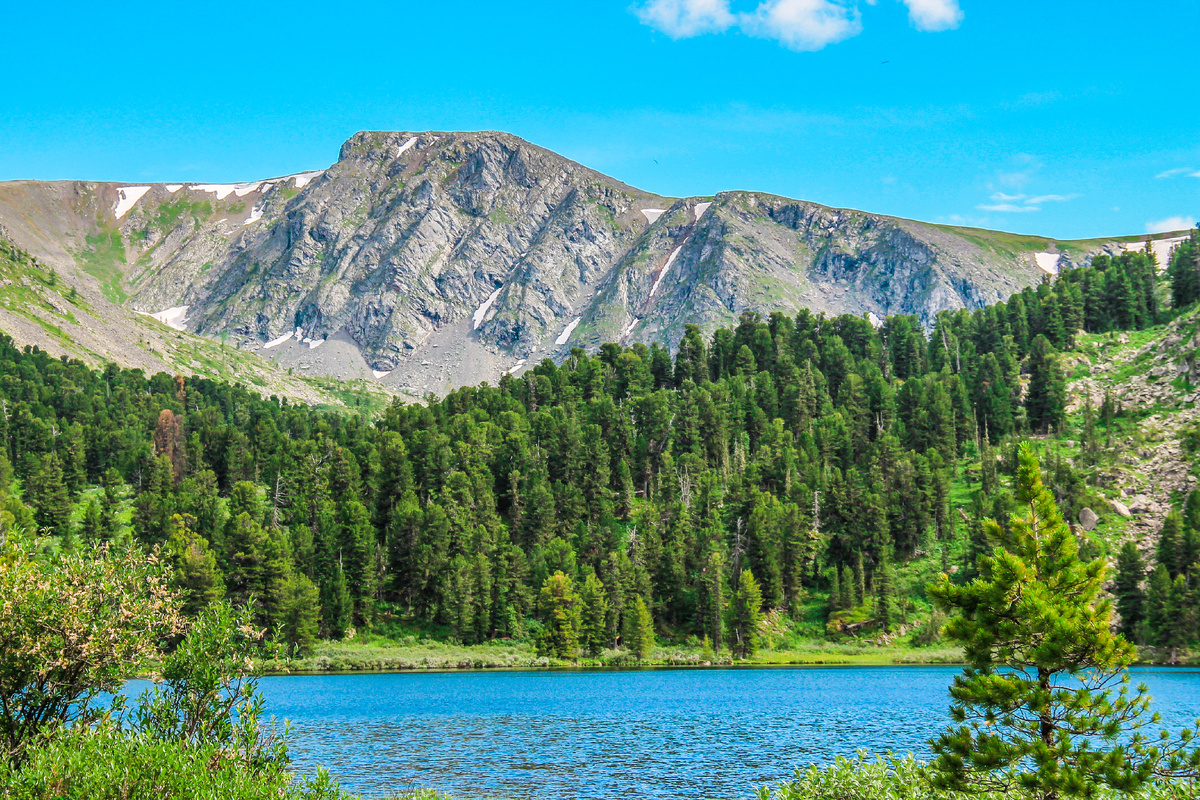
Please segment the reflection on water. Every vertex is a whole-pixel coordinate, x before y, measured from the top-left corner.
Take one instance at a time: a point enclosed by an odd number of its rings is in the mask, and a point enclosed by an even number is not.
[[[535,672],[497,672],[279,677],[262,681],[270,714],[293,721],[292,756],[302,773],[323,765],[348,789],[374,798],[402,788],[431,787],[465,798],[540,798],[544,800],[632,797],[659,798],[750,798],[754,787],[788,778],[797,767],[856,752],[910,751],[928,756],[927,740],[947,723],[948,685],[958,669],[942,667],[815,668]],[[1182,728],[1200,714],[1200,673],[1189,670],[1135,670],[1134,682],[1147,681],[1166,724]]]

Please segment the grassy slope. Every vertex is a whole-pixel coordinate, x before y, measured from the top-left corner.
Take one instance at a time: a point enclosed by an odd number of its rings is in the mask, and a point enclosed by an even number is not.
[[[298,399],[315,405],[374,414],[382,410],[396,395],[383,385],[365,381],[337,381],[293,374],[261,357],[188,332],[174,330],[152,318],[127,312],[118,306],[125,298],[120,275],[123,249],[111,243],[82,260],[83,272],[99,281],[101,294],[84,284],[88,280],[73,270],[56,271],[0,237],[0,312],[13,321],[3,329],[21,344],[37,344],[52,353],[70,355],[98,368],[115,359],[128,364],[128,359],[99,351],[100,346],[120,348],[121,342],[114,340],[113,326],[121,330],[125,343],[141,351],[135,364],[150,372],[164,370],[240,383],[266,396],[274,394]]]

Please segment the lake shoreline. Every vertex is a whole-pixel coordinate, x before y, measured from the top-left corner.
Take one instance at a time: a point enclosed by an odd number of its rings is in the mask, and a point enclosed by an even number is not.
[[[258,675],[303,675],[307,676],[402,673],[507,672],[517,671],[544,672],[740,669],[758,669],[812,667],[893,667],[966,666],[961,651],[956,648],[876,647],[818,642],[805,650],[769,651],[747,660],[733,660],[727,656],[704,660],[700,652],[682,648],[661,648],[650,658],[640,662],[624,651],[612,651],[599,658],[583,658],[575,662],[538,657],[530,644],[502,642],[465,646],[431,640],[415,645],[373,640],[365,643],[326,642],[308,657],[262,661],[258,666]],[[1132,666],[1195,668],[1191,659],[1175,665],[1157,663],[1152,657],[1136,660]]]
[[[363,642],[326,642],[308,657],[265,661],[259,666],[262,674],[301,674],[305,675],[491,671],[569,671],[595,669],[609,670],[762,668],[799,667],[961,666],[965,663],[958,648],[864,647],[815,643],[811,648],[762,652],[752,659],[739,660],[687,648],[659,648],[645,661],[639,661],[626,651],[608,651],[598,657],[582,658],[575,662],[539,657],[530,643],[496,642],[469,646],[433,641],[405,644],[382,641]]]

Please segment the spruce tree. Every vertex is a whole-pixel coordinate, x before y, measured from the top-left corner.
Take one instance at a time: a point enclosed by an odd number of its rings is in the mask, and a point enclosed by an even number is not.
[[[1033,342],[1029,358],[1030,379],[1026,407],[1028,421],[1031,429],[1044,432],[1051,428],[1059,429],[1065,417],[1066,403],[1065,377],[1057,355],[1047,338],[1039,334]]]
[[[1171,617],[1170,608],[1172,582],[1167,567],[1159,562],[1152,573],[1149,581],[1145,608],[1146,612],[1144,639],[1151,645],[1158,648],[1169,647],[1172,629],[1177,622]]]
[[[865,602],[867,595],[866,577],[862,552],[860,550],[856,555],[853,574],[855,590],[857,597],[860,598],[860,602]]]
[[[605,587],[592,569],[588,568],[582,585],[579,592],[581,606],[580,643],[590,656],[598,656],[609,643],[607,623],[609,611],[609,604]]]
[[[58,455],[51,451],[41,458],[36,473],[30,476],[26,493],[27,500],[33,508],[36,521],[39,529],[53,535],[65,536],[70,529],[71,504]]]
[[[1172,302],[1173,308],[1180,309],[1200,298],[1200,245],[1197,232],[1193,231],[1191,237],[1176,248],[1172,256],[1168,270],[1171,281]]]
[[[640,661],[644,660],[652,653],[655,643],[654,625],[651,613],[643,598],[639,594],[635,601],[635,629],[632,644],[632,648],[636,658]]]
[[[573,661],[577,658],[580,621],[580,607],[579,596],[575,593],[571,579],[559,570],[552,575],[547,577],[541,589],[539,600],[539,611],[542,616],[544,627],[538,643],[538,651],[541,656]]]
[[[293,655],[306,655],[311,652],[318,635],[321,616],[320,599],[318,589],[308,577],[302,574],[292,573],[287,576],[286,593],[287,601],[276,631],[277,638],[288,645]]]
[[[224,596],[224,588],[215,558],[206,541],[194,531],[194,518],[177,514],[172,517],[172,533],[164,546],[170,555],[174,568],[174,585],[181,595],[184,614],[192,617]]]
[[[895,577],[889,553],[877,567],[874,576],[875,600],[875,617],[879,624],[882,631],[889,632],[896,620],[897,614],[895,595]]]
[[[1145,570],[1138,547],[1131,541],[1126,541],[1119,554],[1117,561],[1117,574],[1114,581],[1113,592],[1116,599],[1116,608],[1120,618],[1120,632],[1130,643],[1140,640],[1142,624],[1145,614],[1145,596],[1141,586],[1145,576]]]
[[[839,603],[844,608],[850,609],[858,607],[861,597],[856,594],[856,582],[852,570],[849,565],[843,565],[841,569],[841,577],[840,586],[842,594]]]
[[[737,589],[730,603],[729,622],[731,644],[735,657],[744,658],[751,656],[757,651],[758,641],[758,625],[762,618],[762,595],[760,587],[752,572],[747,569],[741,573]]]
[[[1143,687],[1130,697],[1125,667],[1135,658],[1134,648],[1111,629],[1111,604],[1100,597],[1107,566],[1102,558],[1086,564],[1079,558],[1076,541],[1041,479],[1040,465],[1029,448],[1021,447],[1016,483],[1019,512],[1013,515],[1008,531],[990,519],[986,528],[997,549],[980,561],[980,576],[965,586],[956,585],[945,575],[928,590],[941,609],[959,613],[946,627],[947,636],[963,645],[968,666],[951,687],[953,726],[933,742],[935,786],[961,791],[1025,792],[1037,800],[1054,800],[1066,796],[1091,796],[1103,785],[1120,792],[1133,791],[1155,774],[1194,774],[1199,760],[1194,752],[1185,752],[1186,740],[1153,746],[1137,732],[1150,700]]]
[[[1165,518],[1160,530],[1160,536],[1156,551],[1156,556],[1158,563],[1165,566],[1171,578],[1178,576],[1190,566],[1184,559],[1184,535],[1182,517],[1177,511],[1171,511]]]
[[[842,607],[842,593],[840,575],[840,570],[835,566],[832,573],[828,603],[828,608],[830,612],[837,610]]]

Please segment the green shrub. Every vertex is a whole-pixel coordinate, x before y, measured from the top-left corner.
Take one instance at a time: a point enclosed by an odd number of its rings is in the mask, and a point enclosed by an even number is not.
[[[99,800],[104,797],[134,800],[350,800],[351,796],[342,792],[324,771],[312,779],[295,781],[282,763],[270,763],[256,769],[248,769],[244,762],[230,758],[226,749],[214,744],[184,745],[109,727],[73,730],[40,748],[29,751],[29,760],[21,767],[0,762],[0,796],[7,800]]]
[[[1025,796],[1018,793],[985,793],[965,794],[934,789],[928,779],[927,765],[911,756],[888,756],[869,761],[864,750],[854,759],[838,758],[830,767],[811,766],[805,770],[798,770],[794,779],[772,788],[764,787],[759,790],[758,800],[1017,800]],[[1095,796],[1095,800],[1183,800],[1196,797],[1198,787],[1189,782],[1158,782],[1145,785],[1137,792],[1123,795],[1104,789]]]

